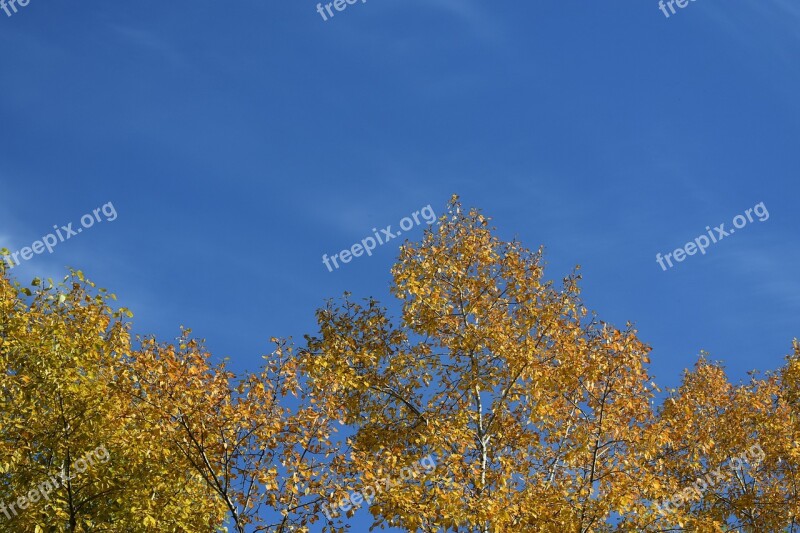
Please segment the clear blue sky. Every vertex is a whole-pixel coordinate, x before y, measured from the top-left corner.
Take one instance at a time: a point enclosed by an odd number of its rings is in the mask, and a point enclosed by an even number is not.
[[[747,369],[776,369],[797,335],[800,306],[800,99],[800,6],[793,0],[695,0],[666,19],[655,0],[496,2],[469,0],[366,0],[324,22],[312,0],[123,2],[33,0],[10,18],[0,10],[0,244],[16,251],[110,200],[119,214],[13,270],[22,280],[41,275],[63,278],[66,264],[81,269],[135,311],[135,331],[173,338],[182,324],[193,328],[218,357],[230,356],[234,370],[255,369],[272,336],[299,336],[314,329],[313,309],[346,290],[388,302],[389,269],[396,256],[398,239],[330,273],[321,260],[430,203],[438,215],[453,192],[491,216],[501,236],[547,247],[548,276],[559,279],[581,264],[587,305],[618,327],[632,320],[652,347],[653,370],[660,384],[673,386],[702,349],[727,362],[732,380],[744,379]],[[761,202],[771,214],[664,272],[654,259],[669,252]],[[363,531],[368,512],[361,510],[351,524]],[[423,230],[415,228],[402,237],[418,238]]]

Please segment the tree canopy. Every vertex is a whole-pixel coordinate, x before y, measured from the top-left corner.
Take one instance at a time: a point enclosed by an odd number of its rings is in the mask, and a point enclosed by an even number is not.
[[[546,279],[542,248],[532,252],[517,241],[501,241],[481,211],[464,209],[455,196],[447,211],[419,242],[405,242],[392,272],[391,295],[399,301],[397,317],[373,298],[357,299],[348,293],[316,310],[317,327],[300,345],[278,337],[260,369],[236,376],[185,329],[172,343],[131,335],[130,311],[112,306],[115,297],[74,271],[59,284],[37,279],[25,287],[3,270],[0,279],[0,530],[25,532],[154,531],[202,531],[337,532],[349,529],[348,519],[358,507],[367,507],[377,527],[390,526],[411,532],[576,532],[629,531],[754,532],[798,531],[800,444],[800,344],[796,339],[783,367],[731,384],[722,365],[702,353],[676,390],[660,390],[649,372],[648,347],[631,324],[618,328],[601,320],[582,303],[578,268],[558,283]],[[98,461],[91,453],[102,448],[108,454]]]

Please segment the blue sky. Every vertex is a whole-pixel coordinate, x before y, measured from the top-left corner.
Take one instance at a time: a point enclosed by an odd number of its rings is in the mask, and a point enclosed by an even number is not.
[[[314,329],[313,310],[346,290],[388,302],[389,269],[397,253],[397,239],[331,273],[320,260],[429,204],[440,215],[453,192],[491,217],[502,238],[518,238],[532,249],[545,244],[549,277],[559,279],[580,263],[586,304],[618,327],[632,320],[652,348],[652,368],[660,384],[673,386],[702,349],[727,363],[732,380],[744,379],[747,369],[776,369],[800,332],[800,211],[798,205],[800,165],[800,7],[792,0],[696,0],[667,19],[653,0],[480,3],[474,0],[367,0],[323,21],[313,1],[48,2],[33,0],[10,18],[0,11],[0,245],[16,251],[110,200],[118,215],[14,269],[16,277],[64,276],[66,264],[81,269],[135,311],[135,331],[171,338],[186,324],[236,370],[256,369],[273,336],[299,336]],[[763,201],[770,215],[664,272],[654,257],[669,252]],[[417,227],[403,237],[419,238],[423,231]],[[365,510],[351,524],[364,527]]]

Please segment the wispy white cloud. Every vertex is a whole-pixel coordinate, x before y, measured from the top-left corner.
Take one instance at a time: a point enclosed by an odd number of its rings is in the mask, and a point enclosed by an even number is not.
[[[720,2],[710,2],[702,5],[711,20],[729,34],[731,38],[739,43],[743,50],[759,50],[758,57],[762,63],[777,63],[784,67],[793,69],[796,67],[798,47],[800,47],[800,4],[795,0],[762,0],[756,1],[744,0],[738,3]]]
[[[412,9],[417,13],[424,13],[433,9],[450,15],[468,29],[470,33],[484,44],[501,44],[505,39],[505,32],[499,18],[489,9],[485,5],[474,0],[411,0],[395,4],[396,8],[405,10]]]
[[[173,45],[157,35],[152,31],[133,28],[110,23],[109,27],[121,40],[133,46],[159,55],[174,63],[184,63],[184,55]]]
[[[757,246],[731,246],[727,251],[719,251],[725,255],[721,260],[731,269],[740,273],[750,279],[749,290],[752,294],[766,297],[784,305],[789,309],[793,310],[792,317],[796,316],[796,312],[800,307],[800,274],[794,266],[800,263],[800,251],[786,249],[785,242],[789,242],[787,238],[782,244],[778,241],[761,244]]]

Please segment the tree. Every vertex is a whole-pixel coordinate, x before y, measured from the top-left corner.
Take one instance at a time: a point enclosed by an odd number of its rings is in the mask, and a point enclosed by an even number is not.
[[[797,344],[785,370],[738,386],[730,384],[721,366],[702,358],[678,391],[670,391],[658,409],[654,401],[660,392],[647,371],[649,347],[642,343],[629,323],[623,331],[601,321],[581,303],[577,270],[558,286],[544,278],[542,250],[531,252],[515,241],[505,242],[494,236],[486,218],[475,208],[465,213],[455,196],[437,228],[427,231],[421,244],[406,243],[394,268],[392,292],[403,304],[396,324],[374,298],[358,304],[347,293],[341,303],[330,302],[317,312],[319,334],[308,336],[303,365],[317,394],[328,398],[323,405],[352,430],[350,474],[355,490],[372,485],[387,470],[397,471],[430,452],[439,458],[436,469],[376,496],[369,506],[376,526],[391,525],[411,531],[507,532],[674,531],[777,531],[794,526],[797,515],[798,410],[800,363]],[[704,491],[692,485],[731,459],[736,467],[724,482]],[[735,457],[742,452],[750,453],[751,465]]]
[[[247,375],[239,380],[221,364],[214,366],[209,363],[210,354],[185,330],[177,346],[169,344],[161,345],[151,338],[144,341],[141,351],[131,358],[126,369],[127,393],[134,401],[137,411],[136,419],[148,433],[160,435],[164,449],[187,462],[187,471],[200,478],[208,490],[224,508],[235,531],[308,532],[309,525],[319,520],[322,497],[336,469],[333,458],[336,448],[329,439],[332,430],[329,420],[313,407],[313,399],[302,388],[291,348],[280,342],[260,373]]]
[[[0,275],[0,531],[187,531],[343,532],[359,506],[367,506],[376,527],[393,526],[412,532],[728,532],[800,532],[800,341],[777,372],[752,373],[747,383],[731,384],[722,364],[702,355],[676,390],[660,391],[649,374],[648,349],[630,323],[621,330],[601,320],[581,302],[578,269],[558,283],[545,279],[543,253],[498,238],[478,209],[465,212],[455,196],[446,215],[417,243],[405,243],[393,271],[392,294],[399,300],[397,320],[373,298],[358,302],[349,293],[317,310],[318,330],[297,350],[290,341],[276,339],[260,370],[236,376],[185,329],[174,343],[150,337],[131,339],[128,310],[111,308],[112,296],[75,272],[58,286],[35,279],[30,289]],[[85,463],[88,452],[106,449],[108,460]]]
[[[173,531],[207,531],[223,517],[199,481],[187,476],[188,469],[168,455],[168,451],[133,422],[131,401],[119,392],[116,384],[123,373],[124,357],[131,352],[127,326],[120,320],[126,309],[114,310],[107,304],[113,296],[102,290],[91,296],[92,286],[79,271],[66,279],[67,285],[60,287],[34,279],[32,290],[10,282],[4,275],[0,279],[0,380],[2,407],[0,411],[0,496],[2,529],[17,531],[156,531],[156,524]],[[90,452],[105,449],[100,459]]]
[[[421,245],[405,244],[393,272],[393,293],[403,302],[400,323],[396,328],[374,299],[362,306],[346,298],[343,306],[330,305],[317,313],[321,335],[308,338],[306,369],[320,394],[328,393],[329,405],[341,406],[334,414],[353,426],[354,470],[362,472],[362,483],[370,483],[376,460],[389,465],[406,465],[410,459],[433,453],[441,459],[434,473],[384,495],[371,508],[378,524],[398,525],[410,531],[601,531],[613,513],[626,513],[643,493],[642,480],[637,478],[650,444],[643,431],[653,416],[649,401],[655,390],[645,369],[648,348],[637,339],[634,329],[618,330],[590,315],[579,299],[578,274],[565,278],[561,287],[545,280],[541,250],[532,253],[516,242],[505,243],[492,235],[487,219],[476,210],[464,214],[456,198],[437,229],[427,232]]]
[[[307,532],[320,518],[322,501],[337,470],[334,445],[328,440],[333,428],[303,389],[291,348],[280,343],[260,371],[238,379],[221,364],[213,365],[201,343],[184,331],[176,344],[160,343],[150,336],[131,345],[126,309],[113,310],[108,303],[114,296],[97,289],[77,271],[60,286],[34,279],[32,290],[13,283],[0,275],[0,366],[0,530],[27,532],[149,531],[220,532],[227,521],[237,531]],[[96,449],[104,449],[103,460],[86,461]]]

